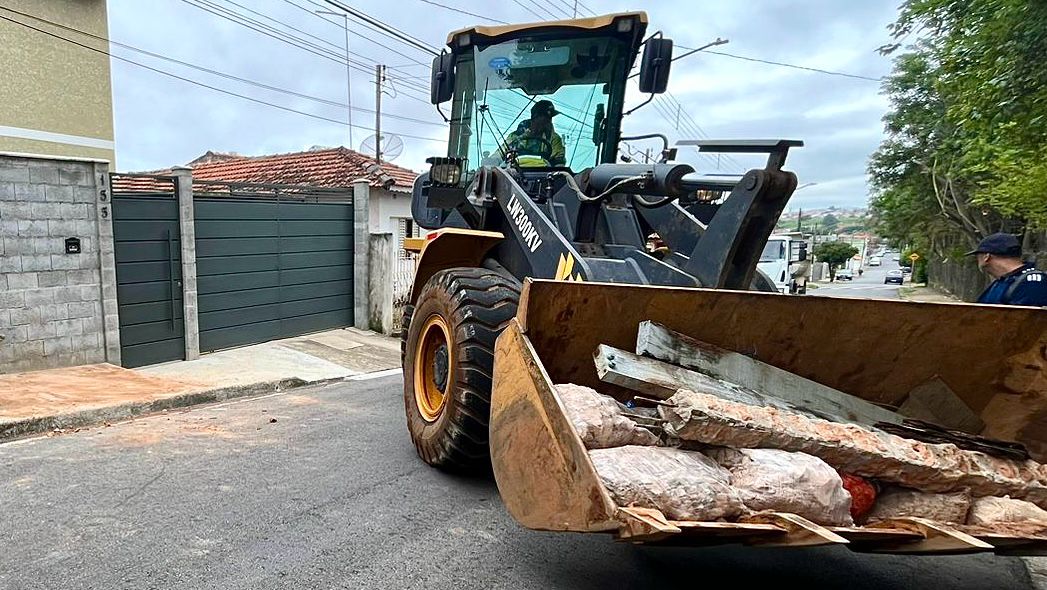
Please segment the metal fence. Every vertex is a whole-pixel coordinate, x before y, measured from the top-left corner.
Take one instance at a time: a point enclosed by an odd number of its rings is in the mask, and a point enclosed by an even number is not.
[[[405,251],[401,248],[394,260],[392,282],[393,280],[393,321],[392,334],[399,334],[407,327],[403,325],[404,308],[409,303],[412,286],[416,260],[416,253]]]

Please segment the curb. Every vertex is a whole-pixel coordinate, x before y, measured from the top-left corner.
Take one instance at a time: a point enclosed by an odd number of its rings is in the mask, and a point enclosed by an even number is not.
[[[308,381],[295,377],[273,381],[190,392],[166,398],[141,402],[130,402],[113,406],[76,411],[49,416],[41,416],[0,423],[0,443],[27,436],[62,429],[72,429],[107,422],[121,421],[166,410],[224,401],[237,398],[262,395],[312,385],[319,385],[344,380],[344,377]]]

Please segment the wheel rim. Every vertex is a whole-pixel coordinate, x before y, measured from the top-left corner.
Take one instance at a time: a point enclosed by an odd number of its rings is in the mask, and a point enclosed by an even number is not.
[[[440,416],[446,404],[448,383],[450,378],[450,369],[452,361],[450,349],[450,331],[445,320],[439,314],[427,317],[420,332],[416,350],[414,368],[414,392],[419,412],[426,421],[433,422]]]

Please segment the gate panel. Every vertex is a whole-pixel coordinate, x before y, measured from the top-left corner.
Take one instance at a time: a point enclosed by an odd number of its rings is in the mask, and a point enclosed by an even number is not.
[[[182,288],[179,214],[174,177],[112,174],[111,178],[113,221],[122,364],[126,367],[137,367],[166,361],[183,359],[185,351]]]

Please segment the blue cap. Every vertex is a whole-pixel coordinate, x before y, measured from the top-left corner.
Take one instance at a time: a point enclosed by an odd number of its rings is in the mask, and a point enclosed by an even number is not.
[[[1021,245],[1016,236],[1005,233],[997,233],[984,238],[978,245],[976,249],[965,255],[971,255],[979,253],[984,253],[1000,255],[1010,257],[1021,257]]]

